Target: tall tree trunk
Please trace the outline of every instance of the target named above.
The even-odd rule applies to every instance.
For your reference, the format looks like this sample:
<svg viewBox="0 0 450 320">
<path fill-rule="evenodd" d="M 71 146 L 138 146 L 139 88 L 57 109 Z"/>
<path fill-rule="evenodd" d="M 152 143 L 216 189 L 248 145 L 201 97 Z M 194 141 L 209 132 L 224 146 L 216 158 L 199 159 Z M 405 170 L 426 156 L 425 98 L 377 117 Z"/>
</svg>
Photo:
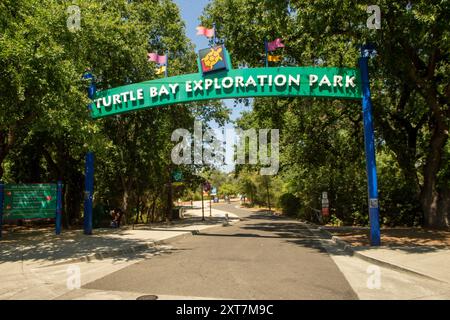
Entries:
<svg viewBox="0 0 450 320">
<path fill-rule="evenodd" d="M 155 195 L 153 199 L 151 207 L 148 208 L 147 216 L 147 220 L 146 222 L 147 224 L 151 221 L 152 224 L 154 221 L 154 214 L 156 206 L 157 195 Z M 150 221 L 149 218 L 151 212 L 151 219 Z"/>
<path fill-rule="evenodd" d="M 156 197 L 153 203 L 151 214 L 151 223 L 154 223 L 155 221 L 156 205 Z"/>
<path fill-rule="evenodd" d="M 125 217 L 125 222 L 127 225 L 128 221 L 128 212 L 129 198 L 129 194 L 127 189 L 126 188 L 123 192 L 122 197 L 122 209 L 124 213 Z"/>
<path fill-rule="evenodd" d="M 444 220 L 444 223 L 447 227 L 450 226 L 450 186 L 445 186 L 440 192 L 440 196 L 441 194 L 439 205 L 440 215 L 442 215 Z"/>
<path fill-rule="evenodd" d="M 67 176 L 63 178 L 63 183 L 67 185 L 64 207 L 65 207 L 65 213 L 69 222 L 69 224 L 73 224 L 75 222 L 79 223 L 81 219 L 81 205 L 83 201 L 84 197 L 83 188 L 83 175 L 73 172 L 71 176 Z"/>
<path fill-rule="evenodd" d="M 169 177 L 169 183 L 167 183 L 167 193 L 168 191 L 167 203 L 166 220 L 168 221 L 172 221 L 173 219 L 173 188 L 170 176 Z"/>
<path fill-rule="evenodd" d="M 133 185 L 132 180 L 122 176 L 121 179 L 123 191 L 122 196 L 122 209 L 125 216 L 125 223 L 128 224 L 129 222 L 129 207 L 130 201 L 131 189 Z"/>
<path fill-rule="evenodd" d="M 1 156 L 0 158 L 0 180 L 1 182 L 4 174 L 4 171 L 3 166 L 2 163 L 3 165 L 3 160 L 5 159 L 1 159 Z"/>
<path fill-rule="evenodd" d="M 9 135 L 7 131 L 0 131 L 0 181 L 2 180 L 4 172 L 3 165 L 3 163 L 9 152 L 11 145 L 11 135 Z"/>
<path fill-rule="evenodd" d="M 439 192 L 438 179 L 438 174 L 441 167 L 444 149 L 448 139 L 448 125 L 443 115 L 439 109 L 440 107 L 432 96 L 428 101 L 431 105 L 433 110 L 433 117 L 432 132 L 429 151 L 424 169 L 424 182 L 420 197 L 421 204 L 423 209 L 425 226 L 432 228 L 441 228 L 448 227 L 447 213 L 443 211 L 440 205 L 442 204 Z"/>
<path fill-rule="evenodd" d="M 68 197 L 70 185 L 69 185 L 66 183 L 64 183 L 63 186 L 63 205 L 62 220 L 62 224 L 63 228 L 68 229 L 70 225 L 70 221 L 68 211 L 67 204 L 69 201 L 68 202 Z"/>
<path fill-rule="evenodd" d="M 68 152 L 68 148 L 63 141 L 57 141 L 53 143 L 56 145 L 56 159 L 52 161 L 52 154 L 44 152 L 44 155 L 48 164 L 59 174 L 55 178 L 56 180 L 60 180 L 67 186 L 66 190 L 64 208 L 65 213 L 67 216 L 66 220 L 68 220 L 69 224 L 79 224 L 81 221 L 81 207 L 84 197 L 84 174 L 75 169 L 79 166 L 79 160 L 74 159 Z"/>
<path fill-rule="evenodd" d="M 138 190 L 139 195 L 137 196 L 136 215 L 135 219 L 134 224 L 138 224 L 139 222 L 139 218 L 141 211 L 141 198 L 140 193 Z"/>
<path fill-rule="evenodd" d="M 270 195 L 269 178 L 267 176 L 266 180 L 266 184 L 267 196 L 267 202 L 269 210 L 269 212 L 271 212 L 271 208 Z"/>
<path fill-rule="evenodd" d="M 146 208 L 147 210 L 146 209 L 147 213 L 146 220 L 146 224 L 148 224 L 150 220 L 150 218 L 151 206 Z"/>
<path fill-rule="evenodd" d="M 62 181 L 64 185 L 63 218 L 63 224 L 64 228 L 69 228 L 70 225 L 80 223 L 81 217 L 81 207 L 84 197 L 84 175 L 76 169 L 79 163 L 74 158 L 67 154 L 66 146 L 60 143 L 56 143 L 57 151 L 56 159 L 53 159 L 52 155 L 47 148 L 44 147 L 42 151 L 53 180 Z"/>
</svg>

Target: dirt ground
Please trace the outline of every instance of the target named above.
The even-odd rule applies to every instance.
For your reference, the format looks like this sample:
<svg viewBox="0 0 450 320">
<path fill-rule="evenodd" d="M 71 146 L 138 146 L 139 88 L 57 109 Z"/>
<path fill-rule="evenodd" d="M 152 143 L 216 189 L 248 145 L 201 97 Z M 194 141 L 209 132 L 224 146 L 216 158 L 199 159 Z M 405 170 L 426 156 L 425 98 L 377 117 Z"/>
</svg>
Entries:
<svg viewBox="0 0 450 320">
<path fill-rule="evenodd" d="M 381 243 L 385 246 L 430 246 L 442 248 L 450 248 L 450 231 L 431 230 L 419 228 L 385 228 L 381 230 Z M 369 239 L 369 230 L 360 228 L 338 227 L 326 227 L 326 230 L 336 236 L 354 246 L 366 246 L 370 244 Z"/>
<path fill-rule="evenodd" d="M 269 210 L 269 208 L 268 207 L 258 206 L 248 208 L 244 206 L 241 205 L 241 208 L 245 208 L 251 211 L 256 212 L 268 212 Z M 281 209 L 275 208 L 271 208 L 271 212 L 275 215 L 280 216 L 282 215 Z"/>
</svg>

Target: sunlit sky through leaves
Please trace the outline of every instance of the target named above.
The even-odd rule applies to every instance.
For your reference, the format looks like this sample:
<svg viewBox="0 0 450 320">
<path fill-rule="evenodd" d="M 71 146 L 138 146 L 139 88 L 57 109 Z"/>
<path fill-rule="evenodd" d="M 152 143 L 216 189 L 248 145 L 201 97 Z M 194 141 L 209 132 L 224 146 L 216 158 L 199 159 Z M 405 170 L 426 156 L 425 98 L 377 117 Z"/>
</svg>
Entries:
<svg viewBox="0 0 450 320">
<path fill-rule="evenodd" d="M 197 51 L 208 46 L 208 42 L 206 37 L 196 35 L 196 27 L 200 25 L 199 17 L 200 17 L 202 13 L 204 8 L 210 0 L 173 0 L 179 6 L 181 13 L 186 25 L 186 31 L 187 35 L 195 45 Z M 250 108 L 239 105 L 234 107 L 234 100 L 224 100 L 225 105 L 230 108 L 231 108 L 233 112 L 231 116 L 231 120 L 236 120 L 240 115 L 241 112 Z M 229 171 L 233 170 L 234 166 L 230 165 L 223 168 L 225 171 Z M 214 128 L 218 128 L 218 125 L 214 123 L 209 124 Z M 226 128 L 230 128 L 234 126 L 230 123 L 226 125 Z M 207 27 L 212 27 L 210 26 L 204 26 Z M 218 36 L 220 37 L 220 33 Z"/>
</svg>

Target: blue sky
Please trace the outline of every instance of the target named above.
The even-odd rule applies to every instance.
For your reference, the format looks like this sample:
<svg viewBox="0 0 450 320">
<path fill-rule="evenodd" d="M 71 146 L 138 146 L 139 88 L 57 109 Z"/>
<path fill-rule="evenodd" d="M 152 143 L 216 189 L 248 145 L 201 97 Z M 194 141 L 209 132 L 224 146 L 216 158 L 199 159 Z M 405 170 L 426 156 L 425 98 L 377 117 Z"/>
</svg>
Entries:
<svg viewBox="0 0 450 320">
<path fill-rule="evenodd" d="M 185 21 L 187 35 L 195 45 L 197 53 L 199 49 L 208 47 L 208 41 L 206 37 L 196 35 L 196 27 L 200 25 L 199 17 L 200 17 L 203 11 L 204 7 L 208 4 L 209 0 L 173 0 L 179 6 L 183 20 Z M 223 100 L 224 104 L 232 110 L 231 119 L 235 120 L 239 117 L 241 112 L 246 109 L 250 109 L 243 106 L 234 107 L 234 100 Z M 234 165 L 229 164 L 222 168 L 223 171 L 229 172 L 234 169 Z M 233 123 L 228 123 L 224 128 L 233 128 Z M 218 128 L 218 125 L 214 123 L 210 123 L 211 127 Z M 235 135 L 232 135 L 231 139 L 236 139 Z M 227 141 L 227 147 L 230 148 L 229 141 Z"/>
<path fill-rule="evenodd" d="M 202 14 L 204 8 L 209 1 L 210 0 L 173 0 L 178 6 L 180 8 L 182 17 L 186 24 L 186 29 L 187 35 L 192 41 L 196 46 L 196 50 L 201 48 L 205 48 L 209 45 L 206 37 L 196 36 L 196 27 L 199 26 L 199 21 L 198 17 Z"/>
<path fill-rule="evenodd" d="M 200 25 L 199 17 L 200 17 L 202 13 L 204 8 L 209 2 L 209 0 L 173 0 L 179 6 L 181 13 L 186 25 L 186 32 L 188 37 L 189 37 L 196 47 L 196 52 L 200 49 L 208 47 L 208 41 L 206 37 L 196 35 L 196 27 Z M 233 100 L 224 100 L 225 105 L 230 108 L 233 112 L 231 116 L 231 120 L 236 120 L 240 115 L 241 111 L 242 111 L 246 108 L 242 106 L 233 107 Z"/>
</svg>

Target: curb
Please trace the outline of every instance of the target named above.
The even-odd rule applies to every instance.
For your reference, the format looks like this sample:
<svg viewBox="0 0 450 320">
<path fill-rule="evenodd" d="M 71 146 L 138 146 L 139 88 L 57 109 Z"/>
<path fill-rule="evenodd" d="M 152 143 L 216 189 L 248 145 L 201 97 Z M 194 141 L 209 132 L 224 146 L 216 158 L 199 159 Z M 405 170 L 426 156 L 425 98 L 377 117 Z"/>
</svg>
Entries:
<svg viewBox="0 0 450 320">
<path fill-rule="evenodd" d="M 448 283 L 446 282 L 416 271 L 400 266 L 394 264 L 383 260 L 367 256 L 361 253 L 354 249 L 350 244 L 336 236 L 333 236 L 331 233 L 321 226 L 316 225 L 305 221 L 301 221 L 306 225 L 309 230 L 313 229 L 320 230 L 321 233 L 326 234 L 327 238 L 328 238 L 340 248 L 352 256 L 356 257 L 362 260 L 384 267 L 397 271 L 405 273 L 441 283 Z"/>
</svg>

